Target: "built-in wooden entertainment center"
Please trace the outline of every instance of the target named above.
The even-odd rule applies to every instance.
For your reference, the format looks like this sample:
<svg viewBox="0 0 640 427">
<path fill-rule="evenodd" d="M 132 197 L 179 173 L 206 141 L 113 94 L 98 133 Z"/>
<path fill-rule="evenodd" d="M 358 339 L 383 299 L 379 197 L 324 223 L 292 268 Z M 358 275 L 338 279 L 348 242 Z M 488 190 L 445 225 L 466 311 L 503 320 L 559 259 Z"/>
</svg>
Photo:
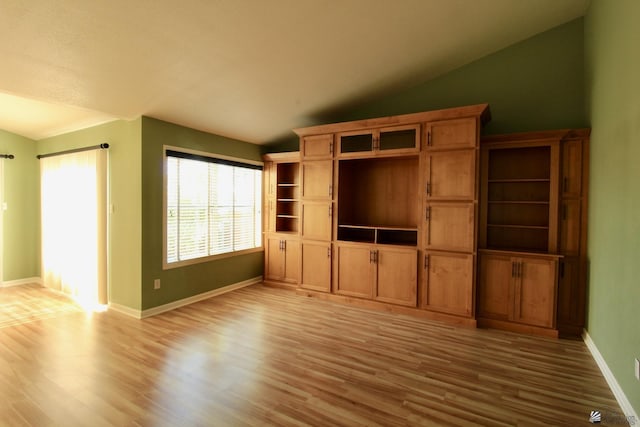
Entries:
<svg viewBox="0 0 640 427">
<path fill-rule="evenodd" d="M 586 258 L 586 209 L 588 130 L 570 130 L 494 136 L 480 139 L 480 128 L 490 117 L 488 104 L 294 129 L 300 138 L 300 152 L 265 154 L 264 202 L 265 284 L 290 287 L 306 295 L 432 318 L 471 326 L 478 325 L 553 336 L 580 334 L 584 321 Z"/>
</svg>

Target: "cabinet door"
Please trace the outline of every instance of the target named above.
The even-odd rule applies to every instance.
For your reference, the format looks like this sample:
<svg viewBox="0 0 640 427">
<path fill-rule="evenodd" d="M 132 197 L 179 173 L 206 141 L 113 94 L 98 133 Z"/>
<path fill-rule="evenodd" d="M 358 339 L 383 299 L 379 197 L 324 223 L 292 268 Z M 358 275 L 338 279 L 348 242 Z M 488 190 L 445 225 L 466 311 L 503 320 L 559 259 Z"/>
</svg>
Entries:
<svg viewBox="0 0 640 427">
<path fill-rule="evenodd" d="M 475 247 L 475 205 L 472 203 L 458 203 L 430 202 L 425 209 L 425 239 L 424 246 L 428 249 L 434 249 L 467 252 L 473 252 Z"/>
<path fill-rule="evenodd" d="M 474 256 L 469 254 L 462 254 L 427 252 L 424 256 L 423 265 L 425 272 L 424 277 L 425 283 L 423 295 L 423 305 L 426 309 L 468 317 L 472 316 L 473 312 L 472 302 L 473 300 Z"/>
<path fill-rule="evenodd" d="M 331 244 L 327 243 L 303 241 L 301 244 L 302 258 L 302 262 L 301 287 L 318 291 L 331 292 Z"/>
<path fill-rule="evenodd" d="M 265 162 L 263 172 L 263 179 L 264 187 L 263 189 L 265 198 L 275 198 L 276 194 L 276 184 L 275 167 L 273 162 Z"/>
<path fill-rule="evenodd" d="M 320 161 L 306 161 L 302 163 L 302 182 L 303 186 L 302 195 L 302 199 L 327 200 L 331 200 L 333 193 L 333 160 L 322 160 Z"/>
<path fill-rule="evenodd" d="M 513 287 L 515 264 L 510 256 L 506 255 L 480 254 L 478 289 L 478 316 L 481 317 L 502 320 L 509 320 L 512 316 Z"/>
<path fill-rule="evenodd" d="M 370 246 L 362 245 L 352 245 L 338 244 L 336 247 L 336 252 L 334 271 L 335 278 L 334 283 L 336 293 L 339 294 L 358 297 L 371 298 L 373 293 L 373 273 L 374 269 L 373 258 L 373 251 Z"/>
<path fill-rule="evenodd" d="M 426 133 L 427 149 L 445 149 L 468 148 L 476 147 L 477 143 L 477 127 L 475 118 L 467 118 L 433 122 L 427 124 Z"/>
<path fill-rule="evenodd" d="M 420 125 L 410 125 L 406 126 L 399 126 L 380 129 L 378 133 L 373 147 L 381 153 L 389 154 L 390 153 L 398 154 L 411 153 L 417 153 L 420 149 Z"/>
<path fill-rule="evenodd" d="M 560 250 L 563 255 L 578 255 L 580 251 L 581 229 L 581 199 L 566 199 L 561 202 L 560 245 Z"/>
<path fill-rule="evenodd" d="M 516 270 L 517 279 L 515 288 L 513 321 L 543 327 L 553 327 L 555 318 L 556 287 L 557 273 L 557 262 L 552 260 L 528 258 L 523 258 L 515 261 L 520 265 Z"/>
<path fill-rule="evenodd" d="M 428 152 L 426 156 L 426 190 L 427 199 L 434 200 L 474 200 L 476 197 L 476 149 L 471 150 L 465 150 L 434 152 Z"/>
<path fill-rule="evenodd" d="M 267 237 L 265 249 L 265 278 L 269 280 L 282 280 L 285 276 L 284 252 L 283 247 L 283 240 L 278 237 Z"/>
<path fill-rule="evenodd" d="M 578 257 L 565 257 L 560 261 L 559 268 L 558 291 L 557 316 L 557 321 L 560 328 L 564 325 L 579 327 L 584 326 L 584 294 L 580 286 L 580 274 L 579 269 L 580 263 Z"/>
<path fill-rule="evenodd" d="M 417 249 L 393 248 L 380 248 L 375 251 L 374 259 L 376 266 L 376 276 L 375 299 L 380 301 L 397 304 L 415 307 L 417 296 Z"/>
<path fill-rule="evenodd" d="M 374 149 L 374 130 L 365 130 L 363 131 L 359 131 L 347 132 L 339 134 L 337 136 L 338 155 L 343 158 L 350 157 L 360 157 L 364 154 L 368 153 L 372 154 Z"/>
<path fill-rule="evenodd" d="M 302 237 L 306 239 L 327 241 L 331 240 L 331 234 L 332 215 L 333 207 L 331 202 L 302 202 Z"/>
<path fill-rule="evenodd" d="M 562 197 L 580 197 L 582 189 L 582 140 L 570 140 L 562 143 Z"/>
<path fill-rule="evenodd" d="M 328 134 L 326 135 L 316 135 L 303 137 L 302 139 L 300 148 L 302 160 L 330 159 L 333 155 L 333 134 Z"/>
<path fill-rule="evenodd" d="M 291 283 L 299 283 L 300 274 L 300 241 L 292 239 L 290 240 L 284 240 L 283 246 L 284 258 L 284 276 L 283 281 Z"/>
<path fill-rule="evenodd" d="M 275 199 L 266 199 L 265 202 L 265 232 L 276 232 L 276 214 L 275 207 L 276 203 Z"/>
</svg>

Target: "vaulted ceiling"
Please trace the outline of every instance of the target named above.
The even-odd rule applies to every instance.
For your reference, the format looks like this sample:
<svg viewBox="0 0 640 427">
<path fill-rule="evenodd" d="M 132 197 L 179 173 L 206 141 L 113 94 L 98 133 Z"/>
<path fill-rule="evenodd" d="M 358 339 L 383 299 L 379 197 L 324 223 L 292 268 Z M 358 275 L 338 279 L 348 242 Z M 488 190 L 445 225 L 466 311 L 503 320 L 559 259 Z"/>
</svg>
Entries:
<svg viewBox="0 0 640 427">
<path fill-rule="evenodd" d="M 266 143 L 289 133 L 291 128 L 309 125 L 315 115 L 429 80 L 481 57 L 585 14 L 589 0 L 185 0 L 179 1 L 159 0 L 3 0 L 0 4 L 0 128 L 37 140 L 115 119 L 130 119 L 145 115 L 205 131 L 256 143 Z"/>
</svg>

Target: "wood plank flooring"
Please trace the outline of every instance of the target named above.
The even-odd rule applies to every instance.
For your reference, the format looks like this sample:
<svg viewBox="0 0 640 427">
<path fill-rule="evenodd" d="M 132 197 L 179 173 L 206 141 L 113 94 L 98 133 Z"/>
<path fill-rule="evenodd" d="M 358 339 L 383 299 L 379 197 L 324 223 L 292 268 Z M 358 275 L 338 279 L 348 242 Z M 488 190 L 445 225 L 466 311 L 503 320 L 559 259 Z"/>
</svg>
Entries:
<svg viewBox="0 0 640 427">
<path fill-rule="evenodd" d="M 589 425 L 590 410 L 601 410 L 606 420 L 622 420 L 621 411 L 583 342 L 532 337 L 491 330 L 458 328 L 408 316 L 366 310 L 301 296 L 293 292 L 256 285 L 141 321 L 114 312 L 94 313 L 70 313 L 0 329 L 0 426 L 308 426 L 490 426 Z"/>
</svg>

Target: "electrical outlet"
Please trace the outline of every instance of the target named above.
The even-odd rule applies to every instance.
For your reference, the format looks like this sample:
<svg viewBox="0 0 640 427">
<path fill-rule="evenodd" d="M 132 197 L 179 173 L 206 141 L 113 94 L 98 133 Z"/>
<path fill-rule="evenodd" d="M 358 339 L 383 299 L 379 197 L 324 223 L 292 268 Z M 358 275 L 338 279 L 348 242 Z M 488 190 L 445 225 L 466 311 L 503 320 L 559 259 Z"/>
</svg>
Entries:
<svg viewBox="0 0 640 427">
<path fill-rule="evenodd" d="M 154 290 L 160 289 L 161 285 L 160 279 L 155 279 L 154 282 Z"/>
<path fill-rule="evenodd" d="M 635 361 L 635 375 L 636 379 L 640 381 L 640 359 L 636 358 Z"/>
</svg>

